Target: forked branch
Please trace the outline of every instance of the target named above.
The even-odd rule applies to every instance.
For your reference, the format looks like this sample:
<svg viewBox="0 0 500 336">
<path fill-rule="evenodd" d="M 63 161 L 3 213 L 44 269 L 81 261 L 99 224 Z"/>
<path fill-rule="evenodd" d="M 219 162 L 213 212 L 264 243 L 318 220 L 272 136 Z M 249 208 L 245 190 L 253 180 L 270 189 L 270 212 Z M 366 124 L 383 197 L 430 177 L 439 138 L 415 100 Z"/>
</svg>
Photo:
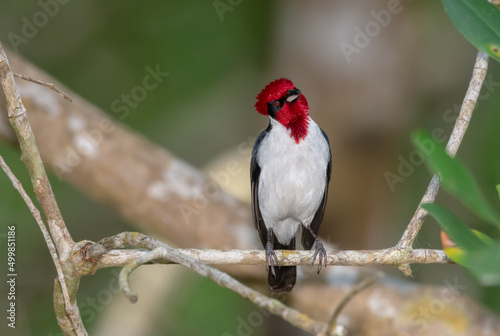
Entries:
<svg viewBox="0 0 500 336">
<path fill-rule="evenodd" d="M 446 151 L 451 157 L 455 156 L 459 148 L 471 119 L 475 107 L 488 69 L 488 55 L 478 50 L 471 79 L 466 93 L 458 116 L 455 123 L 453 130 L 446 147 Z M 438 176 L 434 176 L 430 183 L 406 229 L 397 245 L 397 248 L 404 249 L 412 249 L 413 242 L 416 238 L 427 215 L 427 211 L 420 207 L 425 203 L 433 203 L 439 191 L 440 182 Z M 407 276 L 411 276 L 411 270 L 408 264 L 399 267 Z"/>
<path fill-rule="evenodd" d="M 27 114 L 14 80 L 14 76 L 10 68 L 7 57 L 0 42 L 0 85 L 4 95 L 7 107 L 8 117 L 18 139 L 22 154 L 22 158 L 28 170 L 36 197 L 47 219 L 50 235 L 41 218 L 40 214 L 25 192 L 20 183 L 1 158 L 1 165 L 4 170 L 29 207 L 42 232 L 56 267 L 62 298 L 67 316 L 71 322 L 66 331 L 60 322 L 60 325 L 67 334 L 75 334 L 79 336 L 87 335 L 76 304 L 72 303 L 61 262 L 67 259 L 74 243 L 67 229 L 59 209 L 39 153 L 37 145 L 29 123 Z"/>
</svg>

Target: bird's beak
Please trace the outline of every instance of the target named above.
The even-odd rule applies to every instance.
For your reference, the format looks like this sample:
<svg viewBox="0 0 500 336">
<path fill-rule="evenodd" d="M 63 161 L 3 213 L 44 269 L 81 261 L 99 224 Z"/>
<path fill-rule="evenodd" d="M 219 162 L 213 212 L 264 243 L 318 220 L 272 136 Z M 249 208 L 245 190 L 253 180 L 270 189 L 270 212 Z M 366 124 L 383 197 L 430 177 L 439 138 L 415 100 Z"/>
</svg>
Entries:
<svg viewBox="0 0 500 336">
<path fill-rule="evenodd" d="M 287 91 L 287 96 L 286 100 L 288 103 L 292 103 L 293 102 L 298 98 L 300 93 L 301 93 L 300 90 L 296 89 L 291 89 Z"/>
</svg>

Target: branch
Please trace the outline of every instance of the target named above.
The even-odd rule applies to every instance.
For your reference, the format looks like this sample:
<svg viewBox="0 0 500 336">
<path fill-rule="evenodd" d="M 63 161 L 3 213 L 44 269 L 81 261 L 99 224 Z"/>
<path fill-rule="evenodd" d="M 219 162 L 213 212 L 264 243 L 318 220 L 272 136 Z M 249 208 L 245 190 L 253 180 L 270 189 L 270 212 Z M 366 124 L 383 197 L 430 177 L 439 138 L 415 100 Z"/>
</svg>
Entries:
<svg viewBox="0 0 500 336">
<path fill-rule="evenodd" d="M 29 123 L 27 114 L 14 80 L 4 49 L 0 42 L 0 84 L 3 90 L 7 107 L 8 117 L 17 137 L 22 153 L 21 158 L 27 167 L 33 186 L 36 197 L 47 219 L 49 229 L 60 257 L 63 261 L 67 258 L 74 243 L 68 230 L 67 229 L 59 209 L 39 153 L 35 138 L 33 134 Z"/>
<path fill-rule="evenodd" d="M 419 249 L 408 251 L 395 248 L 377 250 L 351 250 L 331 251 L 327 252 L 327 265 L 348 266 L 387 265 L 398 266 L 411 263 L 425 264 L 436 263 L 444 264 L 452 263 L 443 250 Z M 140 250 L 116 250 L 128 247 L 151 250 L 163 245 L 160 241 L 137 232 L 124 232 L 117 235 L 106 238 L 97 243 L 91 243 L 82 250 L 84 260 L 98 263 L 96 269 L 127 265 L 135 259 L 144 257 L 150 251 Z M 215 265 L 266 265 L 265 250 L 229 250 L 207 249 L 176 249 L 181 253 L 206 264 Z M 314 251 L 296 250 L 275 250 L 280 265 L 284 266 L 301 265 L 318 265 L 318 259 L 314 264 L 312 263 Z M 166 261 L 162 263 L 172 263 Z"/>
<path fill-rule="evenodd" d="M 57 272 L 60 291 L 64 304 L 64 314 L 61 320 L 68 316 L 71 323 L 60 323 L 61 327 L 65 334 L 83 336 L 87 335 L 76 304 L 76 288 L 74 295 L 70 296 L 66 280 L 60 260 L 65 260 L 69 255 L 73 241 L 65 225 L 58 207 L 42 162 L 28 119 L 25 108 L 15 84 L 13 75 L 1 43 L 0 44 L 0 85 L 3 91 L 7 106 L 8 115 L 19 142 L 22 153 L 21 157 L 27 167 L 34 189 L 35 194 L 45 214 L 52 237 L 47 230 L 41 218 L 40 213 L 26 193 L 21 184 L 0 155 L 0 165 L 5 172 L 28 206 L 41 230 L 56 268 Z"/>
<path fill-rule="evenodd" d="M 355 287 L 337 307 L 328 324 L 316 321 L 304 314 L 288 307 L 279 301 L 268 297 L 242 284 L 227 274 L 207 265 L 207 264 L 228 265 L 232 264 L 241 265 L 264 265 L 266 261 L 265 251 L 243 250 L 236 250 L 224 251 L 216 250 L 174 249 L 155 239 L 136 232 L 124 232 L 117 235 L 103 239 L 97 243 L 85 246 L 82 250 L 83 259 L 97 264 L 96 269 L 111 266 L 125 265 L 121 272 L 119 282 L 124 295 L 133 303 L 137 302 L 138 296 L 129 288 L 128 277 L 131 272 L 141 265 L 147 263 L 178 263 L 188 267 L 222 286 L 232 290 L 262 308 L 266 309 L 271 313 L 279 316 L 293 325 L 316 335 L 346 335 L 346 329 L 337 323 L 337 318 L 340 312 L 352 297 L 367 287 L 380 277 L 380 273 Z M 426 250 L 414 250 L 410 252 L 393 248 L 384 250 L 372 251 L 337 251 L 329 252 L 327 258 L 328 265 L 355 265 L 382 264 L 399 265 L 412 262 L 433 263 L 439 262 L 444 263 L 450 262 L 444 251 Z M 298 265 L 310 265 L 314 251 L 275 251 L 281 266 Z M 111 250 L 126 247 L 145 248 L 153 251 L 135 250 Z"/>
<path fill-rule="evenodd" d="M 343 326 L 337 324 L 337 318 L 340 312 L 352 297 L 367 287 L 379 278 L 380 274 L 354 287 L 353 291 L 344 298 L 335 311 L 329 324 L 316 321 L 304 314 L 288 307 L 279 301 L 268 297 L 240 283 L 227 274 L 207 265 L 207 264 L 226 265 L 264 265 L 266 261 L 265 251 L 245 250 L 236 250 L 224 251 L 218 250 L 174 249 L 155 239 L 136 232 L 124 232 L 117 235 L 103 239 L 97 243 L 85 246 L 82 250 L 83 259 L 97 264 L 96 269 L 105 267 L 125 265 L 120 275 L 119 283 L 125 296 L 134 304 L 139 297 L 129 288 L 128 277 L 133 270 L 145 263 L 162 263 L 167 264 L 178 263 L 188 267 L 222 286 L 232 290 L 272 313 L 281 317 L 293 325 L 313 334 L 322 335 L 345 335 L 347 331 Z M 391 249 L 368 251 L 338 251 L 328 252 L 327 259 L 327 265 L 346 265 L 355 266 L 378 264 L 398 265 L 412 263 L 447 263 L 451 262 L 443 251 L 431 250 L 415 250 L 409 251 L 392 248 Z M 312 265 L 311 261 L 314 252 L 308 251 L 282 251 L 275 251 L 280 265 L 284 266 L 297 265 Z M 126 247 L 145 248 L 153 251 L 137 250 L 113 250 Z"/>
<path fill-rule="evenodd" d="M 56 92 L 66 99 L 68 102 L 72 102 L 72 100 L 69 96 L 59 89 L 53 84 L 38 80 L 25 75 L 14 72 L 13 71 L 13 75 L 18 78 L 20 78 L 24 80 L 32 82 L 39 85 L 44 86 L 55 91 Z"/>
<path fill-rule="evenodd" d="M 383 272 L 377 272 L 369 277 L 363 280 L 352 288 L 344 297 L 337 306 L 332 315 L 329 322 L 329 326 L 332 327 L 337 324 L 337 320 L 342 310 L 356 295 L 372 285 L 377 281 L 383 277 Z"/>
<path fill-rule="evenodd" d="M 74 325 L 79 328 L 83 326 L 77 306 L 71 303 L 71 302 L 62 267 L 57 254 L 55 246 L 45 225 L 38 210 L 23 188 L 21 182 L 16 177 L 5 162 L 2 156 L 0 154 L 0 166 L 4 171 L 11 181 L 14 187 L 19 193 L 25 202 L 38 225 L 41 231 L 48 248 L 57 271 L 57 278 L 59 282 L 64 305 L 69 308 L 66 312 L 74 323 L 70 326 L 72 331 Z M 83 330 L 78 330 L 76 335 L 87 335 Z"/>
<path fill-rule="evenodd" d="M 411 251 L 401 250 L 394 248 L 377 250 L 353 250 L 331 251 L 327 252 L 327 266 L 352 266 L 385 265 L 399 266 L 406 264 L 444 264 L 453 263 L 442 250 L 424 249 L 416 249 Z M 177 249 L 181 252 L 204 263 L 211 265 L 265 265 L 265 250 L 228 250 L 204 249 Z M 112 250 L 102 255 L 97 264 L 97 269 L 111 267 L 123 266 L 137 258 L 141 257 L 149 252 L 144 250 Z M 315 251 L 293 250 L 275 250 L 280 265 L 285 266 L 301 265 L 305 266 L 318 265 L 318 260 L 313 264 L 311 259 Z"/>
<path fill-rule="evenodd" d="M 467 295 L 471 288 L 469 283 L 460 277 L 449 272 L 440 279 L 439 284 L 418 284 L 414 282 L 404 281 L 387 275 L 380 281 L 356 295 L 342 311 L 337 322 L 347 325 L 348 331 L 354 335 L 433 336 L 458 336 L 498 335 L 500 328 L 500 320 L 497 314 L 488 310 Z M 326 284 L 314 282 L 301 282 L 297 291 L 293 293 L 293 305 L 318 320 L 327 321 L 331 318 L 332 306 L 338 305 L 359 279 L 364 276 L 364 271 L 359 269 L 352 269 L 348 272 L 339 271 L 328 274 L 328 280 Z"/>
<path fill-rule="evenodd" d="M 486 76 L 488 65 L 488 56 L 482 52 L 478 51 L 471 79 L 464 99 L 462 104 L 461 109 L 446 147 L 446 151 L 451 157 L 455 156 L 459 148 L 471 119 L 484 80 Z M 401 249 L 411 249 L 414 241 L 427 215 L 427 211 L 421 208 L 421 205 L 425 203 L 433 203 L 438 193 L 440 184 L 438 176 L 434 176 L 431 181 L 416 210 L 410 222 L 397 245 Z M 411 275 L 411 270 L 408 265 L 403 265 L 401 268 L 406 275 Z"/>
<path fill-rule="evenodd" d="M 154 250 L 133 261 L 122 269 L 119 282 L 122 290 L 126 297 L 134 304 L 137 300 L 137 295 L 133 293 L 128 284 L 128 277 L 131 272 L 141 265 L 153 260 L 179 263 L 212 280 L 221 286 L 230 289 L 258 306 L 267 310 L 271 313 L 281 317 L 293 325 L 301 329 L 316 335 L 321 335 L 342 336 L 348 334 L 344 326 L 336 325 L 331 330 L 327 324 L 313 320 L 308 316 L 294 309 L 288 307 L 278 300 L 270 298 L 242 284 L 227 274 L 205 264 L 177 250 L 172 248 L 165 244 L 162 244 Z"/>
</svg>

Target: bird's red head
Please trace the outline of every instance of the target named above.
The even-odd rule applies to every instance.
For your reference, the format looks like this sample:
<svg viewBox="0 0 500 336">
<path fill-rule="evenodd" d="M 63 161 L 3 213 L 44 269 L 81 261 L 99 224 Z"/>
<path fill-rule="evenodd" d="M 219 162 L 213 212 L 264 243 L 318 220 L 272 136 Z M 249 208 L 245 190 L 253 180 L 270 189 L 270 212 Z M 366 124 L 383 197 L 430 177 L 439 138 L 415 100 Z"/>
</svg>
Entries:
<svg viewBox="0 0 500 336">
<path fill-rule="evenodd" d="M 298 144 L 307 134 L 309 121 L 308 104 L 306 99 L 290 80 L 283 78 L 274 81 L 267 85 L 258 95 L 255 107 L 258 112 L 263 115 L 268 115 L 279 122 L 290 131 L 290 135 Z"/>
</svg>

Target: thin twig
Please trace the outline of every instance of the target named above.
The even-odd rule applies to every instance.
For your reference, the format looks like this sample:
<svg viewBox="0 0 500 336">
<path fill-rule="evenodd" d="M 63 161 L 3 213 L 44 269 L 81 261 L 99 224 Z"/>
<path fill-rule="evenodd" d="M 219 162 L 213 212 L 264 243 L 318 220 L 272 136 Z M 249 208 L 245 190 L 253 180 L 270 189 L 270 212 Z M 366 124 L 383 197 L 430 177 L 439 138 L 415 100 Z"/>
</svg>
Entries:
<svg viewBox="0 0 500 336">
<path fill-rule="evenodd" d="M 446 151 L 451 157 L 455 156 L 459 148 L 471 119 L 472 114 L 476 105 L 482 85 L 486 76 L 488 65 L 488 56 L 482 52 L 478 51 L 471 79 L 462 105 L 451 135 L 446 147 Z M 416 211 L 396 247 L 402 249 L 411 249 L 414 241 L 427 215 L 427 211 L 421 208 L 421 204 L 434 202 L 439 190 L 439 178 L 434 175 Z M 411 275 L 411 270 L 408 265 L 402 265 L 401 269 L 408 275 Z"/>
<path fill-rule="evenodd" d="M 63 97 L 69 102 L 72 102 L 72 99 L 65 93 L 56 87 L 54 84 L 45 82 L 40 80 L 34 79 L 28 76 L 14 72 L 13 71 L 13 75 L 24 80 L 29 81 L 48 88 L 53 90 L 59 94 Z"/>
<path fill-rule="evenodd" d="M 65 277 L 60 262 L 66 260 L 70 253 L 71 247 L 74 243 L 69 232 L 66 227 L 59 209 L 39 153 L 37 145 L 28 120 L 27 114 L 19 93 L 15 84 L 14 77 L 4 50 L 0 42 L 0 85 L 3 91 L 7 107 L 8 117 L 15 132 L 18 139 L 22 154 L 21 158 L 24 162 L 30 175 L 36 197 L 47 219 L 48 226 L 53 240 L 48 246 L 53 258 L 51 246 L 59 253 L 55 255 L 59 262 L 56 266 L 60 283 L 65 306 L 66 313 L 70 320 L 74 331 L 79 336 L 85 336 L 87 334 L 76 305 L 72 305 Z M 47 238 L 43 230 L 44 238 Z"/>
<path fill-rule="evenodd" d="M 346 329 L 342 326 L 337 326 L 333 329 L 329 329 L 327 324 L 313 320 L 307 315 L 288 307 L 278 300 L 270 298 L 242 284 L 227 274 L 205 264 L 172 248 L 165 244 L 161 244 L 159 247 L 124 267 L 121 272 L 119 281 L 121 289 L 127 298 L 132 302 L 137 302 L 137 295 L 130 288 L 128 284 L 128 277 L 131 272 L 142 264 L 154 260 L 169 260 L 183 265 L 212 280 L 221 286 L 232 290 L 241 296 L 248 299 L 258 306 L 267 310 L 271 313 L 281 317 L 293 325 L 301 329 L 316 335 L 346 335 Z"/>
<path fill-rule="evenodd" d="M 62 261 L 68 258 L 74 243 L 63 219 L 49 181 L 37 146 L 36 141 L 31 129 L 25 107 L 22 102 L 20 94 L 16 86 L 13 75 L 4 50 L 0 42 L 0 84 L 3 90 L 7 107 L 8 117 L 17 137 L 22 154 L 21 157 L 27 168 L 33 185 L 33 189 L 43 212 L 47 219 L 48 226 L 59 256 Z"/>
<path fill-rule="evenodd" d="M 66 311 L 70 317 L 72 321 L 78 321 L 80 318 L 80 314 L 76 311 L 78 307 L 72 305 L 66 284 L 65 278 L 54 243 L 41 217 L 41 214 L 25 191 L 21 183 L 13 173 L 0 154 L 0 166 L 11 181 L 14 187 L 19 193 L 28 207 L 33 217 L 37 223 L 41 231 L 50 253 L 57 271 L 57 276 L 60 284 L 65 305 L 67 307 Z M 86 335 L 86 333 L 77 333 L 77 335 Z"/>
<path fill-rule="evenodd" d="M 376 272 L 376 273 L 364 279 L 356 285 L 350 289 L 350 290 L 343 298 L 337 306 L 334 311 L 330 319 L 329 324 L 330 328 L 333 328 L 337 324 L 337 320 L 340 313 L 349 302 L 359 293 L 372 285 L 381 278 L 382 278 L 383 274 L 382 272 Z"/>
</svg>

